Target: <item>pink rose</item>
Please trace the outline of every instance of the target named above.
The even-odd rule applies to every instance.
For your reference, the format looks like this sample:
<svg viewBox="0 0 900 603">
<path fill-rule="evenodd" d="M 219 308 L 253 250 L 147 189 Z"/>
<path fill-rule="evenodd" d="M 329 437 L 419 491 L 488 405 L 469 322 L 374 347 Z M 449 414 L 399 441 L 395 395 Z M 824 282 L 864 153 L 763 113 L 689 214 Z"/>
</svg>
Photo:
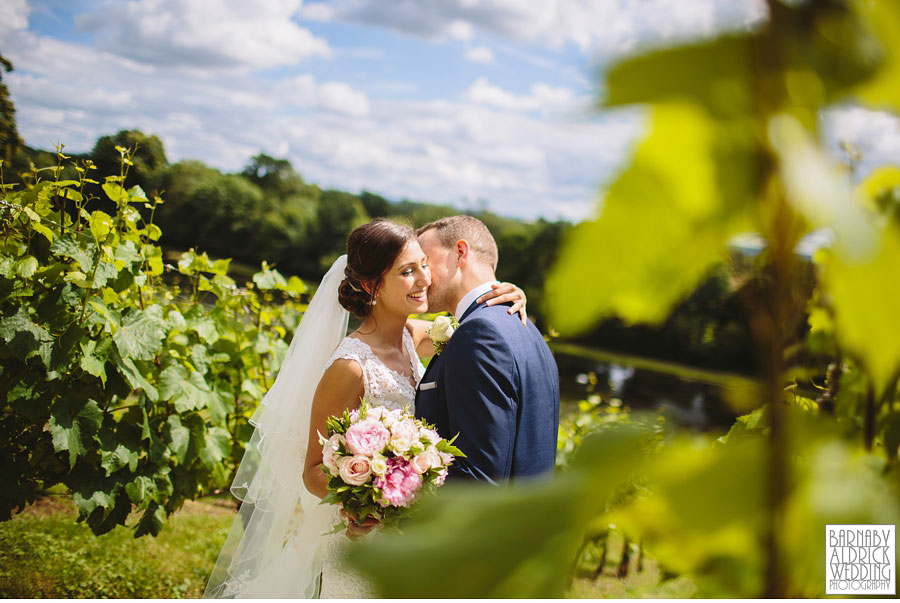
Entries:
<svg viewBox="0 0 900 603">
<path fill-rule="evenodd" d="M 333 474 L 337 473 L 336 455 L 338 455 L 339 445 L 343 441 L 343 437 L 339 434 L 334 434 L 323 444 L 323 463 L 328 470 Z"/>
<path fill-rule="evenodd" d="M 440 457 L 436 452 L 431 451 L 427 451 L 418 455 L 411 460 L 411 463 L 415 471 L 419 474 L 423 474 L 431 468 L 438 468 L 442 465 Z"/>
<path fill-rule="evenodd" d="M 372 419 L 365 419 L 351 426 L 347 431 L 345 435 L 345 440 L 348 450 L 355 455 L 363 455 L 370 457 L 382 451 L 387 443 L 391 434 L 379 421 Z"/>
<path fill-rule="evenodd" d="M 388 469 L 383 477 L 375 477 L 374 486 L 382 491 L 383 497 L 381 501 L 382 506 L 408 507 L 413 501 L 416 493 L 422 486 L 422 477 L 416 472 L 411 463 L 401 458 L 390 458 L 388 462 Z"/>
<path fill-rule="evenodd" d="M 345 483 L 356 486 L 365 484 L 369 479 L 372 473 L 368 459 L 364 456 L 358 455 L 353 456 L 345 456 L 338 459 L 337 464 L 340 477 Z"/>
</svg>

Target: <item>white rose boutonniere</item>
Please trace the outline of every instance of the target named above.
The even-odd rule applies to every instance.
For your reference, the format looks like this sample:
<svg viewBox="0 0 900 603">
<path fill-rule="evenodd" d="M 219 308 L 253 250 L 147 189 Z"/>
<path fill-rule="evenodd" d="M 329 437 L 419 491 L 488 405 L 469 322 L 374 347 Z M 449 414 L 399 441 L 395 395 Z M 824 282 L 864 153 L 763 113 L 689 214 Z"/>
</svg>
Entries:
<svg viewBox="0 0 900 603">
<path fill-rule="evenodd" d="M 428 333 L 432 341 L 435 351 L 435 355 L 439 355 L 459 324 L 455 318 L 450 316 L 438 316 L 429 328 Z"/>
</svg>

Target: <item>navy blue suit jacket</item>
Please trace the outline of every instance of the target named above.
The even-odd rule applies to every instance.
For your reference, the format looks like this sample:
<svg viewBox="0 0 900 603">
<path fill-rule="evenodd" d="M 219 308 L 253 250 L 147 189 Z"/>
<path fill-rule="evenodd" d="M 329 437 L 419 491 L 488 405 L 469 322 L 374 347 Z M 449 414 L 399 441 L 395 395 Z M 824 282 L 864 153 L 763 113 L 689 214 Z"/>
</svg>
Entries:
<svg viewBox="0 0 900 603">
<path fill-rule="evenodd" d="M 466 477 L 497 484 L 516 478 L 549 473 L 554 470 L 559 416 L 559 383 L 556 363 L 540 332 L 530 321 L 523 327 L 518 314 L 508 315 L 508 305 L 489 306 L 473 303 L 462 316 L 459 326 L 439 356 L 433 358 L 420 383 L 416 398 L 416 416 L 435 425 L 440 435 L 448 439 L 460 434 L 454 444 L 468 457 L 456 459 L 450 469 L 450 477 Z"/>
</svg>

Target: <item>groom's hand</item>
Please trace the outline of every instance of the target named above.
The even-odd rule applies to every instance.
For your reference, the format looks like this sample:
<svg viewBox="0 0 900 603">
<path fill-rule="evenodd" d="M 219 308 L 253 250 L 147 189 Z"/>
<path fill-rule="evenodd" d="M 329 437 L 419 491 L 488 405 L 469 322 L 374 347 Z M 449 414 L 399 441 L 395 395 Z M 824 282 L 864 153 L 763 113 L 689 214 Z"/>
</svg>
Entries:
<svg viewBox="0 0 900 603">
<path fill-rule="evenodd" d="M 479 303 L 485 303 L 489 306 L 505 303 L 514 302 L 507 312 L 510 314 L 519 313 L 521 321 L 523 325 L 527 325 L 527 314 L 526 309 L 527 299 L 523 290 L 511 283 L 504 282 L 492 284 L 492 291 L 483 295 L 476 300 Z"/>
<path fill-rule="evenodd" d="M 358 518 L 348 513 L 342 509 L 341 514 L 347 522 L 347 528 L 345 532 L 348 538 L 355 540 L 364 536 L 380 524 L 379 520 L 370 516 L 367 517 L 365 521 L 359 522 Z"/>
</svg>

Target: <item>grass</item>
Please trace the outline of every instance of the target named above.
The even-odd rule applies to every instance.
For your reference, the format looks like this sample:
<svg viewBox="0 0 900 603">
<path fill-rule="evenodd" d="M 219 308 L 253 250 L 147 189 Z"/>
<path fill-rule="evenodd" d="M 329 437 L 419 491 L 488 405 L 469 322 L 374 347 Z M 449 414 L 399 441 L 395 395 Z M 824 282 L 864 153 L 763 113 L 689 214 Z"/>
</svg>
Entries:
<svg viewBox="0 0 900 603">
<path fill-rule="evenodd" d="M 133 538 L 132 530 L 121 526 L 100 537 L 94 536 L 85 524 L 74 522 L 77 514 L 70 499 L 64 496 L 48 496 L 16 515 L 11 521 L 0 523 L 0 597 L 11 598 L 198 598 L 202 595 L 205 585 L 234 517 L 234 510 L 210 499 L 187 503 L 165 526 L 158 537 Z"/>
<path fill-rule="evenodd" d="M 95 537 L 85 525 L 74 522 L 77 515 L 71 499 L 62 494 L 44 498 L 15 516 L 11 521 L 0 523 L 0 598 L 198 598 L 202 595 L 205 585 L 234 517 L 234 509 L 218 499 L 191 500 L 167 522 L 159 536 L 134 539 L 132 530 L 121 526 L 100 537 Z M 586 555 L 572 584 L 566 593 L 566 598 L 689 598 L 695 595 L 695 586 L 689 579 L 681 578 L 661 581 L 660 571 L 653 559 L 645 558 L 643 570 L 638 572 L 633 557 L 628 576 L 619 579 L 615 574 L 622 548 L 621 536 L 613 532 L 604 571 L 595 580 L 591 579 L 597 560 L 590 553 Z"/>
</svg>

